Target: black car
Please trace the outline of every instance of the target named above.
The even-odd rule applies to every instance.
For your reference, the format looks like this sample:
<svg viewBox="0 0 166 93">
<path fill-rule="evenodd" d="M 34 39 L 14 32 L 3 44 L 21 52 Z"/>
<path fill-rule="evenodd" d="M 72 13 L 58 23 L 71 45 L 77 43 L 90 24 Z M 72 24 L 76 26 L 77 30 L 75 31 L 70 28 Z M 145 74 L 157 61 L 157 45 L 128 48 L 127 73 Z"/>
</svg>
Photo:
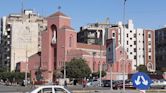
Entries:
<svg viewBox="0 0 166 93">
<path fill-rule="evenodd" d="M 105 87 L 110 87 L 110 80 L 102 80 L 102 86 Z M 112 87 L 115 87 L 115 81 L 113 79 L 112 83 Z"/>
<path fill-rule="evenodd" d="M 110 87 L 110 80 L 102 80 L 102 86 L 105 87 Z"/>
</svg>

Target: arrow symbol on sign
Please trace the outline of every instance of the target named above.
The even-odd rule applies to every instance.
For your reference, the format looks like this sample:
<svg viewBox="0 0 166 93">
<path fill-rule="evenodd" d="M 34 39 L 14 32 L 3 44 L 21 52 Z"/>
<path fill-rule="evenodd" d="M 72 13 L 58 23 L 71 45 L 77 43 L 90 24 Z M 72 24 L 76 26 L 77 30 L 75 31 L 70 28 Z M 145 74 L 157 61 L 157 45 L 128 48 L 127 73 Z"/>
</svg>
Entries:
<svg viewBox="0 0 166 93">
<path fill-rule="evenodd" d="M 139 77 L 138 75 L 137 80 L 135 80 L 135 84 L 137 85 L 141 84 L 140 79 L 140 75 Z"/>
<path fill-rule="evenodd" d="M 144 85 L 148 85 L 148 81 L 146 80 L 145 79 L 142 75 L 141 78 L 143 82 L 142 82 Z"/>
</svg>

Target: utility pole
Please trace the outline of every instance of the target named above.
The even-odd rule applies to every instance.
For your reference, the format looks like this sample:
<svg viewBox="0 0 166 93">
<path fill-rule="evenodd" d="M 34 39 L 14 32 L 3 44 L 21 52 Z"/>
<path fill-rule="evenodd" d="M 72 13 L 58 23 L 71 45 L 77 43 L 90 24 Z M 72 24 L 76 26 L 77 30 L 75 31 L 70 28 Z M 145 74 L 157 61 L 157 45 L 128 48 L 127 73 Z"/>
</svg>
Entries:
<svg viewBox="0 0 166 93">
<path fill-rule="evenodd" d="M 100 65 L 99 69 L 99 73 L 100 85 L 101 87 L 102 78 L 101 80 L 102 76 L 102 68 L 101 55 L 101 50 L 102 46 L 101 48 L 102 42 L 101 32 L 98 32 L 98 27 L 97 29 L 97 33 L 99 34 L 98 37 L 98 41 L 100 45 L 100 59 L 99 64 L 100 62 L 99 66 Z"/>
<path fill-rule="evenodd" d="M 126 4 L 126 0 L 124 0 L 123 11 L 123 92 L 125 93 L 125 12 Z"/>
<path fill-rule="evenodd" d="M 101 55 L 101 41 L 100 43 L 100 85 L 101 87 L 101 83 L 102 79 L 101 80 L 102 76 L 102 68 Z"/>
<path fill-rule="evenodd" d="M 66 55 L 65 46 L 62 46 L 63 49 L 64 47 L 64 62 L 63 60 L 64 64 L 64 84 L 65 86 L 66 78 L 66 65 L 65 61 L 66 61 L 65 57 Z"/>
<path fill-rule="evenodd" d="M 26 62 L 25 66 L 26 64 L 25 76 L 25 86 L 27 86 L 27 79 L 28 67 L 28 59 L 27 48 L 27 44 L 26 46 Z"/>
</svg>

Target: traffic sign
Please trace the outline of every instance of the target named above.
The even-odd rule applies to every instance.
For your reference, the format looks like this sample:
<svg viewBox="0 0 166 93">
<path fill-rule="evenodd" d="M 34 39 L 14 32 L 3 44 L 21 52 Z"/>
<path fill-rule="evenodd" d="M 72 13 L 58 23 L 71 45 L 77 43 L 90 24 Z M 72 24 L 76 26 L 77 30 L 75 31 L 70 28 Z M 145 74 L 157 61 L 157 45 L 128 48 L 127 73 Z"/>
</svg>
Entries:
<svg viewBox="0 0 166 93">
<path fill-rule="evenodd" d="M 151 86 L 149 85 L 153 82 L 152 81 L 148 75 L 142 72 L 138 72 L 134 74 L 133 74 L 131 79 L 134 87 L 136 87 L 138 89 L 142 90 L 146 90 Z"/>
</svg>

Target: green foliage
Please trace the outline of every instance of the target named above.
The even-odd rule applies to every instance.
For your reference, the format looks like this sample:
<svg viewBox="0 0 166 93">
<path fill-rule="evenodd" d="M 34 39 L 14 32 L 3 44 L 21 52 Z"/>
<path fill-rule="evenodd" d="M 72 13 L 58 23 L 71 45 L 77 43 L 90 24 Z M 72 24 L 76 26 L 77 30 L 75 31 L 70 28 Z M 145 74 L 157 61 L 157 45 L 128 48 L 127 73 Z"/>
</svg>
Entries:
<svg viewBox="0 0 166 93">
<path fill-rule="evenodd" d="M 22 81 L 24 79 L 25 73 L 15 72 L 0 72 L 0 79 L 3 79 L 5 82 L 7 79 L 11 82 L 13 82 L 13 80 L 20 81 Z"/>
<path fill-rule="evenodd" d="M 100 71 L 92 73 L 92 77 L 100 77 Z M 106 76 L 106 71 L 102 71 L 102 73 L 101 71 L 102 77 Z"/>
<path fill-rule="evenodd" d="M 75 58 L 73 59 L 69 62 L 66 63 L 66 71 L 67 77 L 72 78 L 81 78 L 88 77 L 91 73 L 91 71 L 89 67 L 86 63 L 86 60 L 85 60 L 81 58 L 77 59 Z M 63 74 L 63 71 L 62 72 Z"/>
<path fill-rule="evenodd" d="M 0 68 L 0 73 L 3 72 L 7 71 L 6 70 L 5 68 Z"/>
<path fill-rule="evenodd" d="M 147 68 L 145 65 L 139 65 L 137 68 L 137 69 L 139 72 L 143 72 L 148 73 Z"/>
</svg>

